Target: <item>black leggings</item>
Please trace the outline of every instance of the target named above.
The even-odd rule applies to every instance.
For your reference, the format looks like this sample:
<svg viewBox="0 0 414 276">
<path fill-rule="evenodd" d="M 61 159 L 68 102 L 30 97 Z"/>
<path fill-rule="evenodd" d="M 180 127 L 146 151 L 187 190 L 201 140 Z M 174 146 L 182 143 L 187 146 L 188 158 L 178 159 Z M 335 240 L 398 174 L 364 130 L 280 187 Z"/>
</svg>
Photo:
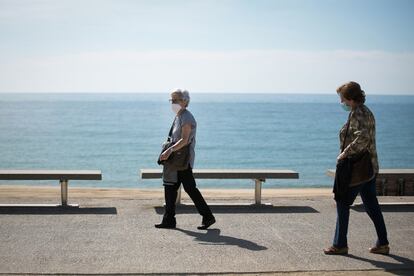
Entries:
<svg viewBox="0 0 414 276">
<path fill-rule="evenodd" d="M 182 183 L 185 191 L 190 197 L 194 203 L 200 215 L 203 216 L 203 219 L 208 219 L 213 217 L 212 213 L 209 207 L 198 189 L 192 172 L 192 169 L 189 165 L 188 169 L 182 171 L 178 171 L 178 182 L 174 185 L 164 185 L 165 201 L 165 209 L 164 220 L 169 221 L 174 220 L 175 216 L 175 212 L 177 193 L 178 189 Z"/>
</svg>

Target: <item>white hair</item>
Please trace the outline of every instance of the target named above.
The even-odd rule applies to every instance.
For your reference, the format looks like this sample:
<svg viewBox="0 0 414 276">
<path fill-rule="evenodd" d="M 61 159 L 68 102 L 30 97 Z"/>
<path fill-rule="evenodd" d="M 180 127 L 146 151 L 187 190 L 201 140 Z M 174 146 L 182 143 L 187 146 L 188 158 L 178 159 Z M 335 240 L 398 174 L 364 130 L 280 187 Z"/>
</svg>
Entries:
<svg viewBox="0 0 414 276">
<path fill-rule="evenodd" d="M 187 106 L 190 101 L 190 96 L 188 91 L 186 90 L 184 90 L 182 91 L 183 99 L 186 103 L 187 101 Z"/>
<path fill-rule="evenodd" d="M 180 89 L 174 89 L 171 94 L 178 94 L 183 101 L 185 102 L 185 103 L 187 107 L 190 101 L 190 96 L 188 91 L 183 89 L 184 90 Z"/>
</svg>

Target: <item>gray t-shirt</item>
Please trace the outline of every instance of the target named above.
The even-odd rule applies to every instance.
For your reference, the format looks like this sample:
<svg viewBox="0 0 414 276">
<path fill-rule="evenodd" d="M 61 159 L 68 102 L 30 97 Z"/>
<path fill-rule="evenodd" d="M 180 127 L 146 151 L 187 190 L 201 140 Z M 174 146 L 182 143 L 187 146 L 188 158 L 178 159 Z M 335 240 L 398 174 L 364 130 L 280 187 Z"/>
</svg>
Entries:
<svg viewBox="0 0 414 276">
<path fill-rule="evenodd" d="M 189 158 L 189 162 L 192 169 L 194 166 L 195 155 L 196 133 L 197 124 L 196 121 L 191 113 L 191 112 L 186 109 L 183 111 L 178 115 L 176 117 L 174 121 L 174 124 L 172 132 L 172 142 L 176 142 L 181 139 L 182 126 L 189 124 L 191 125 L 191 130 L 189 140 L 190 145 L 189 148 L 190 157 Z"/>
</svg>

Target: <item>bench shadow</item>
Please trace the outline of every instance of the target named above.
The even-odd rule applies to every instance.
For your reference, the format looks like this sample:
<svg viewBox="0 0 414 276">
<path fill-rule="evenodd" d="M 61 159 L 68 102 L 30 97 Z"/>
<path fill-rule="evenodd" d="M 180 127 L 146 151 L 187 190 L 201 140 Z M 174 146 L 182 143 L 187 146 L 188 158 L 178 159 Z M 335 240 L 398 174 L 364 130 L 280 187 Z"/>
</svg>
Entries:
<svg viewBox="0 0 414 276">
<path fill-rule="evenodd" d="M 0 214 L 11 215 L 70 215 L 83 214 L 106 215 L 116 215 L 118 210 L 114 207 L 95 207 L 91 208 L 85 207 L 86 208 L 78 207 L 63 207 L 59 206 L 55 207 L 41 207 L 19 206 L 0 206 Z"/>
<path fill-rule="evenodd" d="M 219 234 L 221 233 L 220 229 L 207 229 L 207 233 L 198 232 L 177 228 L 175 230 L 186 234 L 195 238 L 195 240 L 200 242 L 200 244 L 211 245 L 226 245 L 237 246 L 244 249 L 255 251 L 267 250 L 267 247 L 261 246 L 254 242 L 247 240 Z"/>
<path fill-rule="evenodd" d="M 346 257 L 369 263 L 379 268 L 391 273 L 395 275 L 403 275 L 401 276 L 409 275 L 413 275 L 414 265 L 414 261 L 410 259 L 396 255 L 392 254 L 385 256 L 390 258 L 398 262 L 399 263 L 392 263 L 388 262 L 369 259 L 363 257 L 357 256 L 350 254 L 349 253 Z"/>
<path fill-rule="evenodd" d="M 395 205 L 381 205 L 381 211 L 384 212 L 414 212 L 414 204 L 399 205 L 397 204 Z M 358 212 L 365 212 L 364 206 L 362 205 L 358 205 L 356 206 L 351 206 L 352 209 Z"/>
<path fill-rule="evenodd" d="M 213 213 L 320 213 L 312 207 L 306 206 L 283 206 L 261 205 L 258 206 L 254 205 L 209 205 Z M 194 205 L 176 205 L 176 214 L 187 214 L 198 213 Z M 164 206 L 155 206 L 154 208 L 157 214 L 164 214 Z"/>
</svg>

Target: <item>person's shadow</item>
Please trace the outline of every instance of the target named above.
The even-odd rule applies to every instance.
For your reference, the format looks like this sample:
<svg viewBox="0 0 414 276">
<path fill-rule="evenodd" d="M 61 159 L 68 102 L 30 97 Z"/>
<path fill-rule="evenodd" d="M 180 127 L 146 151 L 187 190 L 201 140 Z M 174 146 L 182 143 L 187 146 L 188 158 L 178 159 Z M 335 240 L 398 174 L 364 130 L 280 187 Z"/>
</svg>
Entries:
<svg viewBox="0 0 414 276">
<path fill-rule="evenodd" d="M 220 235 L 220 229 L 207 229 L 206 233 L 195 232 L 193 231 L 176 228 L 176 230 L 184 233 L 195 238 L 196 241 L 199 241 L 203 244 L 214 245 L 231 245 L 254 251 L 266 250 L 267 248 L 251 241 L 246 240 L 232 237 L 228 236 Z"/>
<path fill-rule="evenodd" d="M 358 260 L 370 263 L 377 267 L 382 269 L 395 275 L 413 275 L 414 265 L 414 261 L 410 259 L 403 257 L 391 254 L 387 255 L 387 257 L 389 257 L 395 260 L 400 263 L 393 263 L 381 261 L 374 260 L 361 257 L 350 254 L 346 256 L 357 260 Z"/>
</svg>

